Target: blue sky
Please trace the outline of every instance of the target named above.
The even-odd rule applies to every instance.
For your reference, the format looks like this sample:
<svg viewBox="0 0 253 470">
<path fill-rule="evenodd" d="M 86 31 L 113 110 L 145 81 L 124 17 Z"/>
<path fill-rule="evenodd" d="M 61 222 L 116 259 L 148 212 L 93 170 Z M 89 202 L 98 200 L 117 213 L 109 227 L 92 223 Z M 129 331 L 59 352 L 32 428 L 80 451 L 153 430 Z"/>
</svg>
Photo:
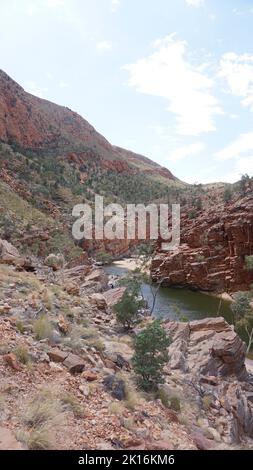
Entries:
<svg viewBox="0 0 253 470">
<path fill-rule="evenodd" d="M 82 115 L 112 143 L 146 155 L 168 168 L 178 177 L 187 182 L 237 181 L 244 172 L 253 175 L 253 1 L 245 0 L 25 0 L 0 0 L 0 67 L 31 93 L 69 107 Z"/>
</svg>

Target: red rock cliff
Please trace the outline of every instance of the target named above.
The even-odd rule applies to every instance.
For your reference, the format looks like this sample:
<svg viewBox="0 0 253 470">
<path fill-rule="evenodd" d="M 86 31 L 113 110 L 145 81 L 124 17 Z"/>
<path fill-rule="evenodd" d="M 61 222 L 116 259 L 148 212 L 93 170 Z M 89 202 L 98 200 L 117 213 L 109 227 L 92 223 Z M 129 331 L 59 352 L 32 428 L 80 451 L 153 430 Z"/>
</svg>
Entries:
<svg viewBox="0 0 253 470">
<path fill-rule="evenodd" d="M 216 292 L 246 290 L 253 282 L 253 272 L 246 269 L 245 264 L 245 256 L 253 254 L 253 199 L 250 195 L 236 201 L 232 204 L 222 205 L 211 210 L 203 211 L 195 220 L 189 220 L 187 213 L 181 216 L 181 244 L 175 252 L 162 252 L 160 243 L 152 263 L 151 270 L 152 276 L 155 281 L 164 279 L 164 284 L 170 286 L 182 286 Z"/>
</svg>

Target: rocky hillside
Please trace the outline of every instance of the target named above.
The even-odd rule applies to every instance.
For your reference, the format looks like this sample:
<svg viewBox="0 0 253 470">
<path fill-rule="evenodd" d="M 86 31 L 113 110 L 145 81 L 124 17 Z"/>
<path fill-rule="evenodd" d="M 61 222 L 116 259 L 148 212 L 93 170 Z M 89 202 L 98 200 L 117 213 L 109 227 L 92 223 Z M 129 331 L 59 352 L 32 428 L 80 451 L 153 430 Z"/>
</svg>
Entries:
<svg viewBox="0 0 253 470">
<path fill-rule="evenodd" d="M 70 153 L 69 158 L 82 164 L 88 159 L 99 158 L 103 167 L 114 170 L 133 172 L 133 167 L 143 170 L 152 176 L 160 176 L 166 180 L 175 180 L 174 176 L 167 170 L 147 158 L 113 146 L 84 119 L 76 113 L 65 107 L 54 104 L 25 92 L 23 88 L 14 81 L 4 72 L 0 70 L 0 141 L 10 144 L 13 143 L 23 149 L 55 151 L 55 156 Z"/>
<path fill-rule="evenodd" d="M 113 306 L 125 292 L 123 287 L 108 290 L 106 277 L 102 270 L 91 265 L 87 259 L 80 266 L 70 267 L 59 265 L 54 269 L 37 261 L 33 273 L 22 269 L 26 262 L 15 248 L 2 239 L 0 257 L 0 449 L 129 449 L 133 450 L 216 449 L 252 449 L 253 418 L 252 413 L 252 378 L 245 366 L 245 345 L 226 322 L 221 318 L 185 323 L 168 322 L 164 324 L 172 340 L 169 350 L 169 359 L 164 368 L 165 383 L 160 385 L 157 393 L 144 393 L 136 385 L 132 363 L 134 334 L 123 331 L 116 322 Z M 146 317 L 137 328 L 141 328 L 151 320 Z"/>
<path fill-rule="evenodd" d="M 0 211 L 0 235 L 19 245 L 21 237 L 25 242 L 22 247 L 26 248 L 26 241 L 29 240 L 28 249 L 37 254 L 48 254 L 51 250 L 50 243 L 61 248 L 67 256 L 72 257 L 76 250 L 69 234 L 73 220 L 71 215 L 74 204 L 87 202 L 93 204 L 95 194 L 104 195 L 106 203 L 117 202 L 122 204 L 131 203 L 146 203 L 166 197 L 184 186 L 166 169 L 161 167 L 147 158 L 113 146 L 84 119 L 69 109 L 38 98 L 29 94 L 5 73 L 0 70 L 0 191 L 6 194 L 5 201 L 1 202 Z M 127 252 L 129 248 L 129 241 L 115 244 L 111 243 L 107 247 L 94 245 L 87 247 L 93 250 L 106 250 L 115 255 Z"/>
<path fill-rule="evenodd" d="M 163 281 L 164 285 L 172 286 L 187 287 L 209 291 L 224 292 L 232 292 L 240 290 L 248 290 L 253 282 L 253 271 L 246 268 L 245 257 L 253 254 L 253 208 L 252 189 L 250 185 L 244 195 L 237 191 L 232 200 L 226 203 L 222 202 L 218 199 L 214 199 L 213 205 L 202 207 L 192 216 L 190 209 L 182 214 L 181 227 L 181 244 L 178 250 L 174 252 L 162 252 L 159 243 L 151 268 L 152 276 L 155 281 Z"/>
</svg>

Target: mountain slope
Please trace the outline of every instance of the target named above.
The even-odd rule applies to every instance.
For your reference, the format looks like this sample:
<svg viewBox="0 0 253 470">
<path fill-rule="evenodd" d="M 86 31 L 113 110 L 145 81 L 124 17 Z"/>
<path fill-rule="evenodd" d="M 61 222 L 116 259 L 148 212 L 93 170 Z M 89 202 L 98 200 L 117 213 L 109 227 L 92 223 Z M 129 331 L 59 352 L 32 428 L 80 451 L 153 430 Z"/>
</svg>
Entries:
<svg viewBox="0 0 253 470">
<path fill-rule="evenodd" d="M 65 107 L 54 104 L 25 92 L 23 88 L 14 81 L 4 72 L 0 70 L 0 141 L 7 143 L 14 143 L 19 145 L 21 149 L 43 150 L 68 153 L 72 152 L 77 153 L 80 161 L 89 158 L 100 158 L 106 167 L 113 168 L 113 164 L 106 161 L 114 162 L 116 169 L 125 170 L 132 166 L 132 170 L 138 168 L 154 176 L 162 176 L 166 181 L 175 179 L 169 170 L 164 169 L 147 158 L 113 146 L 84 119 L 76 113 Z"/>
<path fill-rule="evenodd" d="M 123 205 L 130 203 L 148 203 L 160 199 L 164 200 L 185 186 L 168 171 L 145 157 L 112 145 L 84 119 L 76 113 L 67 108 L 36 97 L 28 93 L 4 72 L 0 70 L 0 182 L 6 189 L 6 203 L 0 206 L 0 236 L 16 243 L 21 239 L 25 242 L 34 238 L 36 247 L 35 253 L 47 253 L 48 248 L 36 242 L 36 234 L 40 233 L 40 219 L 45 221 L 41 228 L 46 228 L 48 217 L 54 223 L 53 232 L 61 230 L 65 242 L 59 241 L 59 249 L 65 250 L 69 256 L 76 251 L 68 248 L 74 244 L 69 231 L 74 220 L 71 215 L 73 206 L 79 203 L 94 203 L 95 193 L 104 196 L 106 203 L 117 202 Z M 34 223 L 24 224 L 13 210 L 9 210 L 8 202 L 12 193 L 17 197 L 18 204 L 36 215 Z M 128 243 L 122 241 L 122 246 L 109 248 L 120 254 L 128 249 Z M 14 226 L 15 230 L 6 230 L 7 226 Z M 50 248 L 50 237 L 48 243 Z"/>
</svg>

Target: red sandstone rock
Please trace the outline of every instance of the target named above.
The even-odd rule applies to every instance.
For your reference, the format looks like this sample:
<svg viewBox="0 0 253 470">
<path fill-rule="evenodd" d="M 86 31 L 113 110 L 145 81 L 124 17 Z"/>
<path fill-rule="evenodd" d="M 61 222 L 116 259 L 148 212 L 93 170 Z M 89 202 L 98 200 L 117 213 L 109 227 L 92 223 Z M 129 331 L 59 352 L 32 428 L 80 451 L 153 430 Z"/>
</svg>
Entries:
<svg viewBox="0 0 253 470">
<path fill-rule="evenodd" d="M 152 279 L 156 281 L 164 280 L 163 285 L 169 285 L 191 287 L 203 290 L 220 292 L 229 291 L 247 290 L 253 282 L 253 272 L 245 269 L 245 256 L 253 254 L 253 197 L 249 195 L 225 207 L 221 204 L 210 210 L 202 211 L 197 218 L 190 221 L 187 214 L 182 214 L 181 221 L 181 243 L 178 249 L 172 252 L 161 252 L 161 242 L 158 243 L 157 252 L 151 264 Z"/>
<path fill-rule="evenodd" d="M 85 366 L 85 364 L 83 360 L 78 356 L 74 354 L 70 353 L 65 360 L 64 359 L 63 365 L 67 367 L 70 373 L 71 372 L 72 374 L 77 373 L 81 373 L 83 370 Z"/>
<path fill-rule="evenodd" d="M 121 287 L 117 288 L 111 289 L 103 293 L 106 303 L 109 307 L 112 307 L 118 303 L 122 298 L 126 290 L 126 288 L 124 287 Z"/>
<path fill-rule="evenodd" d="M 91 382 L 96 381 L 98 377 L 97 378 L 97 374 L 91 371 L 87 370 L 82 373 L 82 377 L 86 379 L 86 381 Z"/>
<path fill-rule="evenodd" d="M 10 353 L 3 356 L 4 361 L 13 369 L 16 371 L 20 371 L 22 369 L 20 364 L 17 359 L 16 355 L 14 353 Z"/>
<path fill-rule="evenodd" d="M 64 361 L 68 355 L 69 354 L 56 348 L 51 350 L 47 353 L 51 361 L 59 363 L 64 362 Z"/>
<path fill-rule="evenodd" d="M 8 264 L 12 264 L 18 266 L 24 266 L 25 262 L 24 258 L 22 258 L 17 249 L 11 244 L 5 240 L 0 240 L 0 263 Z"/>
<path fill-rule="evenodd" d="M 240 380 L 245 380 L 248 376 L 245 365 L 246 345 L 235 332 L 232 326 L 227 324 L 224 318 L 220 317 L 189 322 L 188 324 L 173 322 L 167 322 L 166 328 L 173 341 L 169 348 L 170 366 L 173 369 L 179 369 L 186 372 L 203 376 L 223 376 L 221 377 L 233 376 Z"/>
</svg>

